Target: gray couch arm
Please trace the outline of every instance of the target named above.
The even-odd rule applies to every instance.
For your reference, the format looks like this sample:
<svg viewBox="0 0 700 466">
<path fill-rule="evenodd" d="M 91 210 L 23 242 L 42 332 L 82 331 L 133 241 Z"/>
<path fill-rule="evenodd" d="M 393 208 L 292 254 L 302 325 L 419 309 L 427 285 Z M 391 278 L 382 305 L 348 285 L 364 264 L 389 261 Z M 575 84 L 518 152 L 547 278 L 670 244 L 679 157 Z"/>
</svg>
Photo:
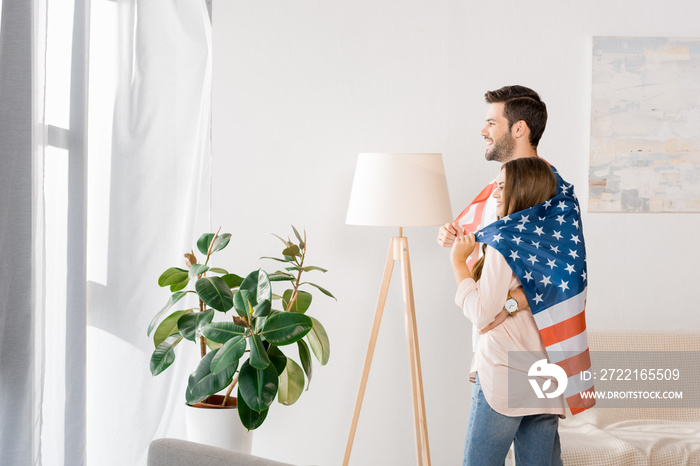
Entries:
<svg viewBox="0 0 700 466">
<path fill-rule="evenodd" d="M 276 466 L 293 466 L 287 463 L 282 463 L 242 453 L 235 452 L 211 446 L 175 439 L 154 439 L 149 446 L 147 466 Z"/>
</svg>

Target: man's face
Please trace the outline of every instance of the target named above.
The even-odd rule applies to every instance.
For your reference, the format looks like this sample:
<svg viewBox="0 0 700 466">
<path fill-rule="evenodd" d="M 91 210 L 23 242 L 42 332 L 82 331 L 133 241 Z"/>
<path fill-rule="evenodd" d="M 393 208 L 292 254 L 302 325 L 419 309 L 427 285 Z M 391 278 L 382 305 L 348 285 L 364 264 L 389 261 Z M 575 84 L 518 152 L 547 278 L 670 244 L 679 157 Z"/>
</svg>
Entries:
<svg viewBox="0 0 700 466">
<path fill-rule="evenodd" d="M 515 145 L 515 141 L 510 132 L 508 121 L 504 115 L 504 103 L 494 103 L 489 105 L 486 117 L 486 123 L 480 134 L 483 136 L 487 143 L 485 155 L 486 160 L 504 163 L 508 161 L 512 158 Z"/>
</svg>

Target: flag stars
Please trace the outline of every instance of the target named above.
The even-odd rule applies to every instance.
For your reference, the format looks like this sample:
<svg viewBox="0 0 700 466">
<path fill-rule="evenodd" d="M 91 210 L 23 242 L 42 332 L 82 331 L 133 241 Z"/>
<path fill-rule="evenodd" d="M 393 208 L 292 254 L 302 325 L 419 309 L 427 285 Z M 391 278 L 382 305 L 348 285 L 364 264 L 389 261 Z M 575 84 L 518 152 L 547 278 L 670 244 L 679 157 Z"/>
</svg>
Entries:
<svg viewBox="0 0 700 466">
<path fill-rule="evenodd" d="M 563 211 L 564 209 L 565 211 L 567 207 L 565 202 L 564 201 L 560 201 L 557 206 L 557 207 Z"/>
<path fill-rule="evenodd" d="M 513 236 L 512 238 L 515 243 L 519 246 L 522 241 L 521 237 Z"/>
<path fill-rule="evenodd" d="M 539 282 L 541 283 L 546 287 L 547 285 L 552 284 L 551 279 L 550 281 L 551 276 L 543 276 L 543 279 Z"/>
<path fill-rule="evenodd" d="M 523 223 L 524 224 L 529 222 L 529 216 L 524 216 L 520 218 L 519 221 Z"/>
<path fill-rule="evenodd" d="M 552 269 L 557 266 L 554 259 L 548 259 L 548 261 L 547 266 L 549 266 L 551 270 Z"/>
<path fill-rule="evenodd" d="M 560 225 L 564 223 L 565 223 L 564 216 L 565 215 L 559 215 L 558 217 L 557 215 L 556 221 L 559 222 Z"/>
<path fill-rule="evenodd" d="M 517 251 L 511 251 L 511 254 L 508 256 L 513 260 L 519 259 L 519 256 Z"/>
<path fill-rule="evenodd" d="M 572 236 L 571 240 L 577 244 L 580 242 L 579 236 L 577 235 L 572 235 Z"/>
<path fill-rule="evenodd" d="M 562 289 L 562 292 L 567 291 L 565 290 L 569 289 L 568 285 L 568 281 L 564 281 L 563 279 L 560 285 L 556 285 Z"/>
<path fill-rule="evenodd" d="M 574 209 L 577 213 L 580 213 L 579 208 L 579 207 L 580 206 L 576 205 L 575 204 Z"/>
<path fill-rule="evenodd" d="M 554 234 L 552 236 L 558 240 L 561 240 L 563 237 L 559 231 L 554 231 Z"/>
<path fill-rule="evenodd" d="M 499 243 L 503 238 L 500 232 L 491 239 L 497 243 Z"/>
<path fill-rule="evenodd" d="M 504 223 L 506 223 L 511 220 L 513 220 L 509 217 L 511 216 L 506 216 L 501 219 Z"/>
<path fill-rule="evenodd" d="M 540 236 L 545 233 L 544 232 L 542 227 L 538 226 L 537 228 L 536 226 L 534 233 L 538 235 L 539 236 Z"/>
<path fill-rule="evenodd" d="M 521 233 L 524 230 L 526 230 L 524 223 L 520 223 L 514 228 L 517 228 Z"/>
<path fill-rule="evenodd" d="M 573 220 L 572 223 L 576 228 L 576 229 L 580 229 L 579 222 L 578 220 Z"/>
<path fill-rule="evenodd" d="M 569 250 L 569 251 L 568 255 L 573 256 L 571 257 L 575 259 L 578 258 L 578 252 L 575 250 Z"/>
<path fill-rule="evenodd" d="M 571 274 L 571 273 L 575 272 L 574 265 L 572 264 L 567 264 L 567 267 L 565 269 L 569 274 L 570 276 Z"/>
<path fill-rule="evenodd" d="M 587 273 L 585 269 L 582 274 L 581 275 L 581 276 L 585 282 L 587 279 Z"/>
<path fill-rule="evenodd" d="M 533 265 L 537 262 L 539 262 L 536 257 L 536 255 L 529 255 L 529 258 L 527 260 L 531 262 L 532 266 Z"/>
<path fill-rule="evenodd" d="M 527 271 L 529 272 L 526 272 L 523 278 L 525 280 L 528 282 L 532 281 L 534 280 L 532 276 L 532 272 L 531 271 Z"/>
<path fill-rule="evenodd" d="M 570 187 L 569 187 L 564 184 L 563 183 L 560 187 L 562 194 L 567 194 L 567 192 Z"/>
<path fill-rule="evenodd" d="M 552 206 L 552 201 L 551 199 L 546 201 L 545 201 L 544 205 L 545 209 L 547 209 Z"/>
<path fill-rule="evenodd" d="M 533 241 L 531 242 L 532 246 L 533 246 L 537 249 L 541 248 L 540 247 L 540 243 L 535 241 Z"/>
<path fill-rule="evenodd" d="M 538 304 L 542 302 L 543 302 L 543 295 L 539 294 L 536 293 L 536 295 L 534 299 L 535 303 Z"/>
<path fill-rule="evenodd" d="M 555 254 L 559 254 L 560 252 L 558 246 L 554 245 L 553 244 L 550 248 Z"/>
<path fill-rule="evenodd" d="M 544 221 L 546 220 L 546 216 L 544 217 L 538 217 L 539 219 L 539 221 Z"/>
</svg>

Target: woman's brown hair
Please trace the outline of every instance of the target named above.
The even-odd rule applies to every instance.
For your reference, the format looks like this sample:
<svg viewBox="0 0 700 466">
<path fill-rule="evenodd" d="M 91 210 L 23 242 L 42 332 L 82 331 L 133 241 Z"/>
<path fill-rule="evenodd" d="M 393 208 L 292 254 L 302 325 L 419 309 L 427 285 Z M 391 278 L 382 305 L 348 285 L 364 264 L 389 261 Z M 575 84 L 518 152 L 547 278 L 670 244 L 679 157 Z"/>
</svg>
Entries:
<svg viewBox="0 0 700 466">
<path fill-rule="evenodd" d="M 502 166 L 505 172 L 504 194 L 502 199 L 505 215 L 510 215 L 514 213 L 542 203 L 556 195 L 556 180 L 548 163 L 537 157 L 526 157 L 511 160 Z M 484 261 L 484 253 L 475 264 L 471 274 L 476 281 L 480 278 Z"/>
</svg>

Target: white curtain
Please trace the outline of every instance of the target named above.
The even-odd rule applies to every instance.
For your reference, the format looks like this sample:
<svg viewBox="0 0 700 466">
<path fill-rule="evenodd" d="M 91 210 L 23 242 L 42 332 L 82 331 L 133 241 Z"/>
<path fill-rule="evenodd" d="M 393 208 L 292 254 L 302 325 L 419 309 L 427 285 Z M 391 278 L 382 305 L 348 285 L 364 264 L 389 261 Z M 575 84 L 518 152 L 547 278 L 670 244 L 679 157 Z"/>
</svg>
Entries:
<svg viewBox="0 0 700 466">
<path fill-rule="evenodd" d="M 170 295 L 156 285 L 159 274 L 169 266 L 184 264 L 182 254 L 191 248 L 199 234 L 210 228 L 211 25 L 205 0 L 0 0 L 0 350 L 0 465 L 145 465 L 148 445 L 154 437 L 184 437 L 184 392 L 187 375 L 195 365 L 198 348 L 182 346 L 175 365 L 159 378 L 151 378 L 148 365 L 153 346 L 146 334 L 146 326 Z M 89 118 L 87 109 L 87 65 L 90 71 Z M 65 45 L 46 37 L 62 34 L 67 38 Z"/>
<path fill-rule="evenodd" d="M 158 277 L 167 267 L 184 265 L 183 254 L 193 248 L 198 235 L 210 228 L 211 24 L 204 0 L 153 0 L 131 1 L 92 0 L 90 74 L 88 219 L 87 440 L 89 465 L 145 465 L 147 447 L 152 439 L 165 436 L 184 437 L 184 393 L 188 373 L 194 369 L 198 352 L 196 345 L 183 345 L 173 366 L 155 379 L 150 375 L 149 362 L 154 346 L 145 333 L 149 322 L 171 296 L 168 290 L 157 286 Z"/>
</svg>

